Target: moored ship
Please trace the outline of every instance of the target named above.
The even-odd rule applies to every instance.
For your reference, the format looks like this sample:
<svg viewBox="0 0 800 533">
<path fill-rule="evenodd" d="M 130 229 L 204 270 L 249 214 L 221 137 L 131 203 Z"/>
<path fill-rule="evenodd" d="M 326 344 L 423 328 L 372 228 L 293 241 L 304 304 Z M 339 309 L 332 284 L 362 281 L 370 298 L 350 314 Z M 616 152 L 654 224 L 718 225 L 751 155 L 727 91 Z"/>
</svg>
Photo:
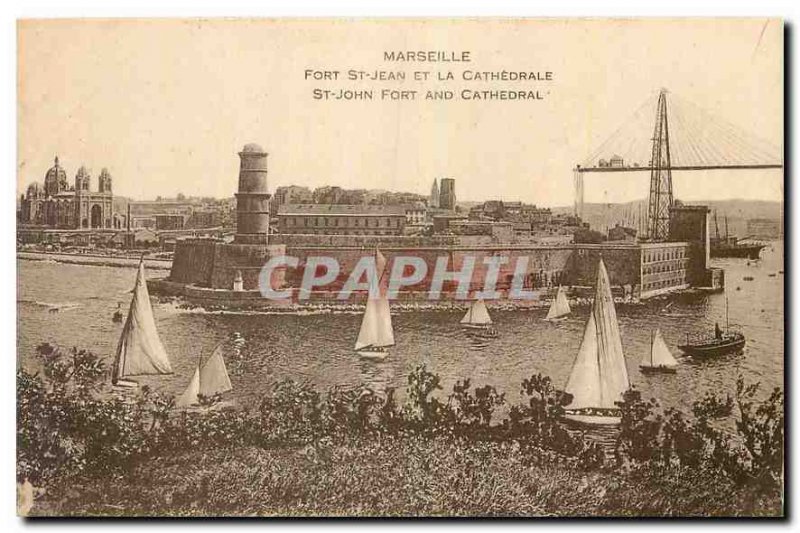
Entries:
<svg viewBox="0 0 800 533">
<path fill-rule="evenodd" d="M 715 231 L 715 236 L 710 238 L 710 256 L 713 258 L 745 258 L 754 260 L 759 259 L 761 250 L 767 245 L 753 242 L 744 243 L 735 236 L 729 236 L 728 231 L 727 215 L 725 218 L 725 237 L 720 237 L 717 221 L 716 210 L 714 215 Z"/>
</svg>

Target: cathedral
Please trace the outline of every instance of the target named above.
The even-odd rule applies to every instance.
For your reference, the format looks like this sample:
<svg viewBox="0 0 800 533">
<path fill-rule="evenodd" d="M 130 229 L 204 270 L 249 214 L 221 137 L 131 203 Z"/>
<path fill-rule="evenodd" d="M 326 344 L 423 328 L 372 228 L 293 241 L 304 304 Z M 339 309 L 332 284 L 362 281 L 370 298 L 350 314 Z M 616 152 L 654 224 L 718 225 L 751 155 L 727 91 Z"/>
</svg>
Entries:
<svg viewBox="0 0 800 533">
<path fill-rule="evenodd" d="M 19 224 L 28 224 L 61 229 L 117 229 L 124 228 L 124 216 L 113 213 L 112 178 L 107 169 L 103 168 L 99 176 L 98 191 L 91 191 L 91 175 L 83 165 L 77 170 L 73 187 L 68 184 L 66 172 L 56 156 L 54 166 L 47 171 L 43 186 L 39 183 L 32 183 L 21 199 Z"/>
</svg>

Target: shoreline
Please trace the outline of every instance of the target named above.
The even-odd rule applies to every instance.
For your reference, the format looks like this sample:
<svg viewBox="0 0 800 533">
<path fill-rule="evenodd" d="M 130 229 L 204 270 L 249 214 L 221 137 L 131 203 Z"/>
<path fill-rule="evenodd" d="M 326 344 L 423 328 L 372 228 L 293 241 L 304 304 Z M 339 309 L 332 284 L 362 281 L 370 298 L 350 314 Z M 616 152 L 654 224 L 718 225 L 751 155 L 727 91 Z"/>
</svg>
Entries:
<svg viewBox="0 0 800 533">
<path fill-rule="evenodd" d="M 300 301 L 295 297 L 284 300 L 272 300 L 265 298 L 257 290 L 239 291 L 208 288 L 172 282 L 165 278 L 149 278 L 147 282 L 150 294 L 161 300 L 178 302 L 179 307 L 187 309 L 201 309 L 208 312 L 315 314 L 342 313 L 362 313 L 366 304 L 366 294 L 355 293 L 347 300 L 338 300 L 336 292 L 314 291 L 308 300 Z M 402 297 L 391 300 L 391 312 L 466 310 L 474 300 L 468 299 L 457 299 L 453 294 L 438 300 L 429 300 L 426 291 L 421 292 L 401 293 Z M 488 308 L 494 311 L 548 310 L 557 287 L 540 289 L 535 299 L 511 299 L 505 298 L 484 301 Z M 646 300 L 615 298 L 616 305 L 642 306 L 650 302 L 659 302 L 678 297 L 684 293 L 676 293 L 672 295 L 663 295 Z M 569 297 L 569 303 L 572 308 L 583 308 L 591 305 L 591 297 Z"/>
<path fill-rule="evenodd" d="M 17 259 L 32 261 L 52 261 L 60 263 L 93 266 L 103 266 L 119 268 L 137 268 L 139 263 L 139 257 L 120 256 L 110 256 L 95 254 L 79 254 L 63 252 L 47 252 L 17 251 Z M 144 261 L 146 268 L 153 270 L 163 270 L 170 271 L 172 264 L 172 260 L 149 258 L 145 257 Z"/>
</svg>

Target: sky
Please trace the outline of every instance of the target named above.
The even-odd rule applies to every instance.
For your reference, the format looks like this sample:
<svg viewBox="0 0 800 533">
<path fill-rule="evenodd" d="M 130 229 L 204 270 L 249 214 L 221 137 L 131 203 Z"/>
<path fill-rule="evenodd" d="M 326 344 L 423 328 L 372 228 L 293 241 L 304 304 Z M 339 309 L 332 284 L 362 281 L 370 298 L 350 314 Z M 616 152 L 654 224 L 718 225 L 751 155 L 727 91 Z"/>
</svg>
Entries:
<svg viewBox="0 0 800 533">
<path fill-rule="evenodd" d="M 114 178 L 114 194 L 140 199 L 177 195 L 228 197 L 235 192 L 238 176 L 238 152 L 245 143 L 256 142 L 269 151 L 269 189 L 288 184 L 396 190 L 428 194 L 433 178 L 455 177 L 459 200 L 507 199 L 547 206 L 570 205 L 573 201 L 573 167 L 604 142 L 627 118 L 663 88 L 689 102 L 781 150 L 783 135 L 783 30 L 781 21 L 761 19 L 535 20 L 506 19 L 416 20 L 174 20 L 22 20 L 18 26 L 18 193 L 44 176 L 57 154 L 72 184 L 79 165 L 91 169 L 94 189 L 101 169 L 106 166 Z M 731 198 L 783 200 L 781 170 L 674 173 L 674 195 L 686 201 Z M 406 90 L 539 90 L 542 101 L 382 101 L 379 94 L 385 87 Z M 646 173 L 586 175 L 586 202 L 620 202 L 646 197 L 650 178 Z M 339 71 L 342 78 L 348 69 L 414 72 L 454 73 L 456 81 L 388 81 L 358 82 L 305 79 L 305 69 Z M 384 61 L 384 50 L 469 51 L 470 63 L 395 63 Z M 552 72 L 552 81 L 469 82 L 458 79 L 463 70 Z M 374 101 L 315 101 L 313 89 L 373 89 Z M 652 122 L 646 119 L 639 140 L 652 137 Z"/>
</svg>

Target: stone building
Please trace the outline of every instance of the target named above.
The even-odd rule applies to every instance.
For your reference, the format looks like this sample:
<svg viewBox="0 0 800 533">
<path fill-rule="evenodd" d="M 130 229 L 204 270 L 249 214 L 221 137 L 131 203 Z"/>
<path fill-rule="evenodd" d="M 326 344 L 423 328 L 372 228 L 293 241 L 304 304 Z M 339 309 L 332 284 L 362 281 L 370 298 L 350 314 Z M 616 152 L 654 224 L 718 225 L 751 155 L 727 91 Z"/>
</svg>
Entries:
<svg viewBox="0 0 800 533">
<path fill-rule="evenodd" d="M 282 205 L 288 204 L 309 203 L 313 203 L 313 193 L 308 187 L 292 185 L 277 187 L 271 201 L 271 212 L 277 213 Z"/>
<path fill-rule="evenodd" d="M 662 243 L 642 243 L 640 261 L 641 267 L 641 293 L 647 296 L 651 296 L 689 287 L 688 272 L 690 257 L 690 244 L 685 242 L 666 242 Z"/>
<path fill-rule="evenodd" d="M 613 227 L 608 229 L 608 241 L 615 241 L 636 242 L 637 238 L 637 230 L 633 228 L 622 226 L 618 223 Z"/>
<path fill-rule="evenodd" d="M 270 204 L 271 196 L 268 191 L 268 177 L 267 152 L 258 145 L 253 143 L 245 145 L 238 155 L 240 160 L 238 187 L 236 194 L 236 232 L 232 243 L 216 238 L 191 238 L 176 241 L 173 263 L 168 281 L 176 284 L 215 289 L 223 289 L 240 292 L 259 292 L 259 275 L 263 266 L 271 257 L 285 255 L 285 246 L 269 244 Z M 282 273 L 276 270 L 269 282 L 274 288 L 282 285 Z"/>
<path fill-rule="evenodd" d="M 400 205 L 342 205 L 320 204 L 287 204 L 280 207 L 278 213 L 278 232 L 284 234 L 318 234 L 341 235 L 402 235 L 406 222 L 406 206 Z"/>
<path fill-rule="evenodd" d="M 440 184 L 439 204 L 439 208 L 449 210 L 455 210 L 456 204 L 455 179 L 451 178 L 442 178 Z"/>
<path fill-rule="evenodd" d="M 107 169 L 103 168 L 98 179 L 98 189 L 92 192 L 90 172 L 83 165 L 77 170 L 73 187 L 68 184 L 66 170 L 60 165 L 59 158 L 55 157 L 54 165 L 46 173 L 43 186 L 38 183 L 32 183 L 20 200 L 20 224 L 41 226 L 59 229 L 118 229 L 126 227 L 125 214 L 114 212 L 114 199 L 112 191 L 112 178 Z"/>
<path fill-rule="evenodd" d="M 406 205 L 405 208 L 406 222 L 411 225 L 421 225 L 427 222 L 428 211 L 426 205 L 422 202 L 417 202 Z"/>
<path fill-rule="evenodd" d="M 677 203 L 670 210 L 669 241 L 677 241 L 689 243 L 689 249 L 687 253 L 689 261 L 686 266 L 688 283 L 693 286 L 707 286 L 711 285 L 710 278 L 713 274 L 710 268 L 710 243 L 709 220 L 710 209 L 704 205 L 682 205 Z"/>
</svg>

